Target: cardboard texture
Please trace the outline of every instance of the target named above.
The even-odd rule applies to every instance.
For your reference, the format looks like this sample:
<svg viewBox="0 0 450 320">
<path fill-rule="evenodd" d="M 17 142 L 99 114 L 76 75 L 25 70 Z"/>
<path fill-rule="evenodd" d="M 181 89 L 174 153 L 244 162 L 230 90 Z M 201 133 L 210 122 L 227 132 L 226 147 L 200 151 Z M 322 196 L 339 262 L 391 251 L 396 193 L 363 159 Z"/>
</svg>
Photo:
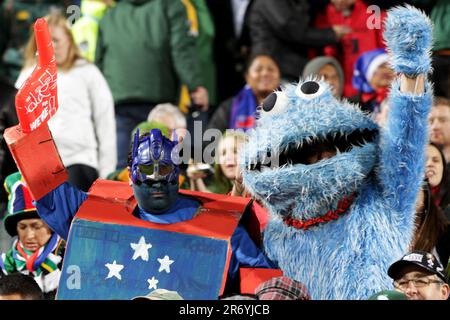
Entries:
<svg viewBox="0 0 450 320">
<path fill-rule="evenodd" d="M 67 180 L 68 176 L 60 157 L 47 124 L 45 124 L 29 133 L 24 133 L 19 125 L 9 128 L 5 130 L 4 137 L 18 168 L 29 188 L 31 194 L 34 200 L 38 200 L 52 190 Z"/>
</svg>

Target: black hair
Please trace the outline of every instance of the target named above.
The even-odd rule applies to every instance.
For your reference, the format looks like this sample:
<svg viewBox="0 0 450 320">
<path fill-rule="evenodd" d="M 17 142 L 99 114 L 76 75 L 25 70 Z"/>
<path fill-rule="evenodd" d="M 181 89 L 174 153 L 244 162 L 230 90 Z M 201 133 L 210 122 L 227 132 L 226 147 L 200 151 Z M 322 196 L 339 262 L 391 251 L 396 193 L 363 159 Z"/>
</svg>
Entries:
<svg viewBox="0 0 450 320">
<path fill-rule="evenodd" d="M 278 63 L 275 59 L 275 58 L 268 54 L 253 54 L 249 56 L 245 63 L 244 74 L 247 74 L 250 67 L 255 60 L 260 57 L 267 57 L 271 59 L 275 64 L 277 67 L 279 71 L 280 69 L 280 67 Z"/>
<path fill-rule="evenodd" d="M 435 204 L 435 199 L 431 192 L 431 187 L 426 180 L 422 187 L 422 191 L 424 194 L 424 200 L 423 209 L 417 212 L 416 213 L 416 229 L 414 233 L 413 246 L 412 250 L 419 250 L 429 252 L 431 252 L 446 231 L 449 225 L 449 223 L 442 209 Z"/>
<path fill-rule="evenodd" d="M 446 160 L 443 152 L 441 147 L 433 142 L 429 142 L 429 145 L 435 147 L 433 148 L 437 149 L 440 155 L 443 166 L 443 172 L 441 181 L 439 184 L 439 194 L 435 196 L 442 201 L 440 203 L 441 208 L 444 208 L 450 204 L 450 193 L 449 184 L 450 186 L 449 175 Z"/>
<path fill-rule="evenodd" d="M 5 296 L 17 294 L 21 296 L 23 300 L 43 300 L 44 298 L 43 294 L 40 288 L 34 279 L 30 276 L 19 273 L 15 273 L 13 274 L 7 275 L 0 277 L 0 296 Z"/>
</svg>

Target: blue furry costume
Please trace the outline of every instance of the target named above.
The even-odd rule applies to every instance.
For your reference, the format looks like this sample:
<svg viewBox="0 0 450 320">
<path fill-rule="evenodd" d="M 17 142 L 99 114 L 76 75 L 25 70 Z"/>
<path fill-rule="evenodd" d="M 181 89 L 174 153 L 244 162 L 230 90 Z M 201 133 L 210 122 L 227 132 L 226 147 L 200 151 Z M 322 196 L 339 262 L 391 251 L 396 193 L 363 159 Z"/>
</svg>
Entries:
<svg viewBox="0 0 450 320">
<path fill-rule="evenodd" d="M 388 266 L 407 252 L 412 238 L 416 196 L 422 182 L 424 166 L 424 150 L 427 139 L 427 117 L 432 104 L 432 87 L 426 80 L 424 93 L 401 92 L 399 78 L 393 83 L 389 98 L 390 111 L 387 127 L 382 130 L 371 118 L 349 103 L 335 99 L 326 83 L 309 79 L 296 85 L 290 85 L 268 97 L 261 108 L 258 123 L 245 150 L 244 171 L 243 175 L 245 187 L 269 209 L 271 218 L 264 233 L 264 244 L 269 257 L 278 263 L 285 275 L 305 284 L 313 299 L 366 299 L 376 292 L 393 287 L 387 272 Z M 391 64 L 395 71 L 411 78 L 430 72 L 431 24 L 426 16 L 414 7 L 392 8 L 387 19 L 385 36 L 391 56 Z M 347 199 L 350 204 L 345 213 L 326 221 L 301 229 L 285 224 L 289 219 L 303 222 L 323 217 L 325 213 L 335 210 L 342 199 Z M 318 156 L 323 145 L 334 147 L 336 153 L 333 157 Z M 304 160 L 309 151 L 309 156 L 319 158 L 317 162 Z"/>
</svg>

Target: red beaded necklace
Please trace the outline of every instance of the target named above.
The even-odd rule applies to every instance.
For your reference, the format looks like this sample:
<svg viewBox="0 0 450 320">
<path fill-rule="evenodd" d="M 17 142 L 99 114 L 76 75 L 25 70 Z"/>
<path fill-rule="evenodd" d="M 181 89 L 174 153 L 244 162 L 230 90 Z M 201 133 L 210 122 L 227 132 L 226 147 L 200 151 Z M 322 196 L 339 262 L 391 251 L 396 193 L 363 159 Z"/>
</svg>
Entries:
<svg viewBox="0 0 450 320">
<path fill-rule="evenodd" d="M 354 198 L 354 194 L 351 195 L 343 199 L 338 202 L 338 208 L 335 210 L 331 210 L 327 212 L 324 216 L 313 218 L 303 221 L 290 217 L 285 217 L 283 220 L 285 224 L 291 227 L 298 229 L 302 229 L 307 230 L 311 227 L 317 225 L 321 223 L 325 223 L 333 220 L 337 220 L 341 216 L 345 214 L 350 206 L 353 202 Z"/>
</svg>

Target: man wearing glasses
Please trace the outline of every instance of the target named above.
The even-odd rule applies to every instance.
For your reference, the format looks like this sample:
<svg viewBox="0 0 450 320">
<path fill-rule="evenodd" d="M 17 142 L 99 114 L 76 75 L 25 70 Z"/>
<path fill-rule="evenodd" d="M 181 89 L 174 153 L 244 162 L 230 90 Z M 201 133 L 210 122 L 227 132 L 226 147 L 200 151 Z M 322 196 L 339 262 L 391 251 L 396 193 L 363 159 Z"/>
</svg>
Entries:
<svg viewBox="0 0 450 320">
<path fill-rule="evenodd" d="M 388 270 L 388 274 L 394 281 L 394 287 L 405 294 L 409 300 L 447 300 L 450 293 L 450 289 L 446 281 L 442 264 L 437 260 L 435 256 L 430 253 L 419 251 L 412 251 L 404 256 L 398 261 L 392 264 Z"/>
</svg>

